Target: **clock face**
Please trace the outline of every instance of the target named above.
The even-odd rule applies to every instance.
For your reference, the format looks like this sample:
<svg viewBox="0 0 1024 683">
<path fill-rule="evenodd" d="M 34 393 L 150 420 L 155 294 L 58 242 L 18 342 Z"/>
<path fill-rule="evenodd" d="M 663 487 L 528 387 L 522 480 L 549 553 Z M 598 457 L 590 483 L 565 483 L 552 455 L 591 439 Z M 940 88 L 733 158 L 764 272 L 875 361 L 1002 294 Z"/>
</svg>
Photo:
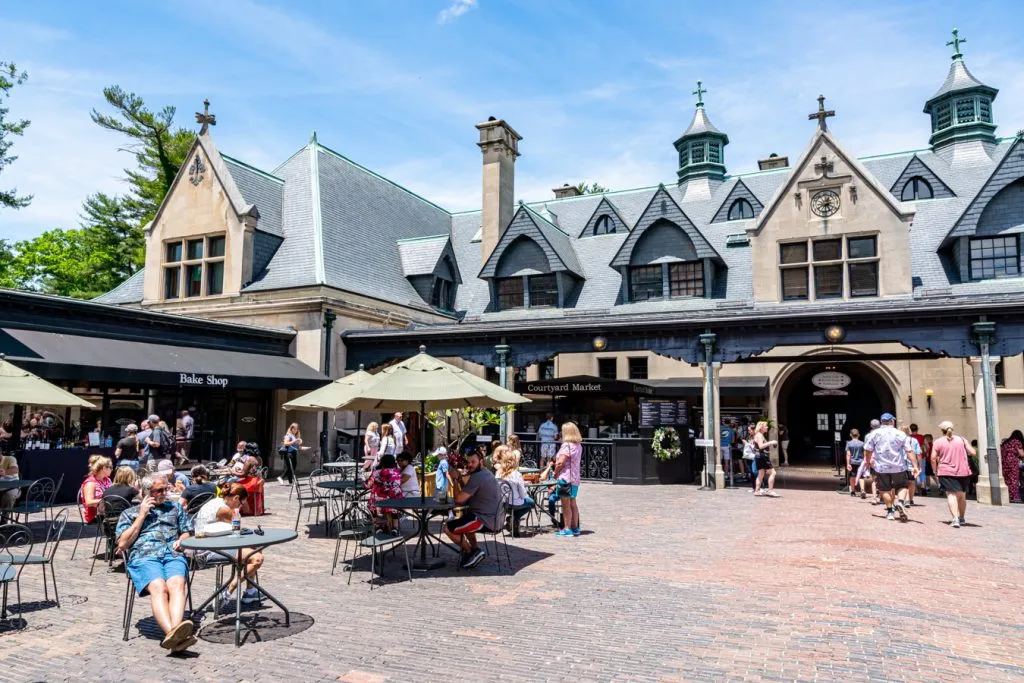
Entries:
<svg viewBox="0 0 1024 683">
<path fill-rule="evenodd" d="M 811 210 L 818 216 L 827 218 L 837 213 L 840 207 L 840 197 L 834 190 L 823 190 L 814 194 L 811 199 Z"/>
</svg>

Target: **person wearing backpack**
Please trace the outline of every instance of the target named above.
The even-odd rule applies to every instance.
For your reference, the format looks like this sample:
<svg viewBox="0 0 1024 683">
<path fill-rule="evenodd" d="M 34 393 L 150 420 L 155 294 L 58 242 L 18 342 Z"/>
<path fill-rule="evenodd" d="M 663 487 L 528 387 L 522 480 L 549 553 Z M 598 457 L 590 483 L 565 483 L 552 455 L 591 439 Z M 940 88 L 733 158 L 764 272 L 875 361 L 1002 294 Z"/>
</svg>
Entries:
<svg viewBox="0 0 1024 683">
<path fill-rule="evenodd" d="M 174 443 L 167 426 L 156 414 L 149 416 L 148 420 L 152 428 L 152 432 L 145 440 L 147 447 L 148 445 L 146 463 L 152 470 L 152 463 L 172 457 L 174 450 Z"/>
</svg>

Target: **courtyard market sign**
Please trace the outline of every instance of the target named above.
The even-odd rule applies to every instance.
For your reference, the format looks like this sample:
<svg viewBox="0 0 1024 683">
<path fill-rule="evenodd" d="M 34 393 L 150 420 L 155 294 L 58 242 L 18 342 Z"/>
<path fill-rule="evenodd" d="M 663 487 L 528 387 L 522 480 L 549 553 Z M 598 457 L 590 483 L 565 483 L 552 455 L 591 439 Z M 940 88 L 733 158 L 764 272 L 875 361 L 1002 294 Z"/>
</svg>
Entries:
<svg viewBox="0 0 1024 683">
<path fill-rule="evenodd" d="M 221 377 L 211 374 L 205 376 L 197 375 L 193 373 L 180 373 L 179 378 L 179 384 L 185 386 L 209 386 L 222 388 L 226 388 L 230 381 L 225 377 Z"/>
</svg>

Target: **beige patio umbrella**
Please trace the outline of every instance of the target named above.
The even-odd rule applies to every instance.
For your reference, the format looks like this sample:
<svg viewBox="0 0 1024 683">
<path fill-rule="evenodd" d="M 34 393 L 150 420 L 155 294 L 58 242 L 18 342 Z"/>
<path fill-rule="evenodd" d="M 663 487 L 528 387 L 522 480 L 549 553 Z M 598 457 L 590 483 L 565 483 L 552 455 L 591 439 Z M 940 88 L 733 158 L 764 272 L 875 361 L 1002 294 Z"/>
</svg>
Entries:
<svg viewBox="0 0 1024 683">
<path fill-rule="evenodd" d="M 0 404 L 17 404 L 62 407 L 76 406 L 95 409 L 95 405 L 41 378 L 6 361 L 4 355 L 0 353 Z"/>
</svg>

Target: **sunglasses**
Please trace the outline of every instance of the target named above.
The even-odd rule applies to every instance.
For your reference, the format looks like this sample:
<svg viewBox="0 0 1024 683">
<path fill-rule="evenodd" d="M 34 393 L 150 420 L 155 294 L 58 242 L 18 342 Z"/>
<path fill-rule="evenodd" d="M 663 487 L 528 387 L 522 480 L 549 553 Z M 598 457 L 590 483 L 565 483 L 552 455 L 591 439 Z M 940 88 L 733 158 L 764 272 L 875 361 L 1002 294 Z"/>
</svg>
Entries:
<svg viewBox="0 0 1024 683">
<path fill-rule="evenodd" d="M 150 493 L 154 495 L 165 494 L 167 493 L 168 489 L 169 488 L 155 488 L 155 487 L 150 489 Z"/>
</svg>

